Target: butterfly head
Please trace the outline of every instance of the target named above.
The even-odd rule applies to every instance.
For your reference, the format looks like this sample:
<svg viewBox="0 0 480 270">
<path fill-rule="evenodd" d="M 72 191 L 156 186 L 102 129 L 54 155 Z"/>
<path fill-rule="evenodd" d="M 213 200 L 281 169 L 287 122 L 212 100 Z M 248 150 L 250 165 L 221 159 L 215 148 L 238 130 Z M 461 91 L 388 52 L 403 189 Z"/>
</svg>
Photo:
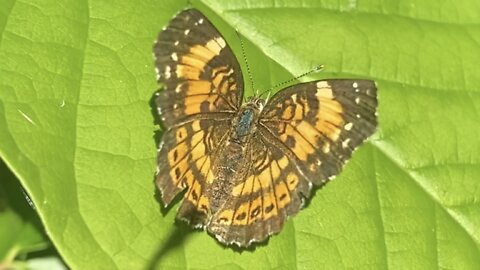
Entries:
<svg viewBox="0 0 480 270">
<path fill-rule="evenodd" d="M 244 106 L 245 107 L 249 107 L 260 112 L 262 111 L 266 102 L 265 101 L 265 100 L 257 96 L 252 96 L 248 98 Z"/>
</svg>

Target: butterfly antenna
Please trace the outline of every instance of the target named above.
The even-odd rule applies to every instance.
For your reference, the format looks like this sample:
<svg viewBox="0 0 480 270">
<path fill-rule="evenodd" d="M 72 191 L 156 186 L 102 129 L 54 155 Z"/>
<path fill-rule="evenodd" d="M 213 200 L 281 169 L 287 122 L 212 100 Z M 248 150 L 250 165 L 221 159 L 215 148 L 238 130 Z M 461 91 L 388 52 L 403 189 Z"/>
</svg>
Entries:
<svg viewBox="0 0 480 270">
<path fill-rule="evenodd" d="M 271 93 L 271 91 L 269 91 L 267 96 L 265 100 L 265 104 L 267 104 L 269 100 Z"/>
<path fill-rule="evenodd" d="M 241 48 L 243 60 L 246 65 L 248 76 L 251 83 L 252 90 L 253 90 L 257 91 L 255 95 L 258 96 L 258 91 L 259 90 L 255 90 L 253 78 L 251 72 L 249 64 L 247 60 L 247 59 L 243 42 L 243 40 L 238 30 L 235 31 L 240 41 Z"/>
<path fill-rule="evenodd" d="M 318 65 L 309 71 L 290 79 L 277 84 L 273 86 L 267 90 L 263 91 L 260 95 L 261 96 L 266 92 L 268 92 L 268 94 L 267 101 L 270 96 L 271 91 L 276 88 L 290 83 L 308 75 L 315 72 L 321 71 L 324 67 L 323 65 Z"/>
</svg>

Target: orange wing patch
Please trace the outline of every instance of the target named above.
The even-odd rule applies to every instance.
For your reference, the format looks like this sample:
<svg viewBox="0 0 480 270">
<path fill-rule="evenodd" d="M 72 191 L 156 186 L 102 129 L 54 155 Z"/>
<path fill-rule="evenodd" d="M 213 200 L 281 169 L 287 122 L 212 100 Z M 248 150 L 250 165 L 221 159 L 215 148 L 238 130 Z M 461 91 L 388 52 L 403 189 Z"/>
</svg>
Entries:
<svg viewBox="0 0 480 270">
<path fill-rule="evenodd" d="M 351 155 L 352 151 L 375 130 L 376 120 L 376 88 L 372 81 L 362 80 L 355 81 L 349 80 L 326 80 L 296 85 L 283 90 L 273 97 L 271 101 L 264 110 L 261 126 L 266 130 L 265 136 L 280 142 L 285 153 L 291 153 L 296 159 L 297 166 L 310 182 L 317 184 L 323 183 L 338 173 L 345 162 Z"/>
<path fill-rule="evenodd" d="M 292 150 L 299 160 L 305 161 L 320 148 L 327 154 L 329 151 L 329 144 L 338 140 L 344 124 L 343 111 L 342 105 L 334 99 L 333 93 L 331 88 L 326 81 L 321 81 L 315 84 L 315 91 L 302 94 L 303 93 L 294 94 L 283 103 L 277 104 L 276 109 L 266 116 L 264 121 L 266 126 L 278 131 L 279 139 Z"/>
<path fill-rule="evenodd" d="M 339 102 L 334 99 L 332 88 L 328 84 L 326 81 L 321 81 L 316 84 L 317 90 L 315 94 L 318 99 L 320 106 L 317 114 L 319 119 L 315 123 L 315 129 L 319 131 L 326 136 L 330 138 L 330 140 L 335 141 L 337 140 L 340 134 L 344 119 L 342 115 L 343 111 L 343 107 Z"/>
</svg>

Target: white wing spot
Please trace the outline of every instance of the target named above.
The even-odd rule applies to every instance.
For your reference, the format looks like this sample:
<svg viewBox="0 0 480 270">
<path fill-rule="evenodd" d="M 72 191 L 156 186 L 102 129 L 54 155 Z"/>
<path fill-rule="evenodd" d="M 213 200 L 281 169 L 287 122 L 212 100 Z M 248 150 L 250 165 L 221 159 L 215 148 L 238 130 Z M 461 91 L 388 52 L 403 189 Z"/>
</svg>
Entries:
<svg viewBox="0 0 480 270">
<path fill-rule="evenodd" d="M 202 18 L 197 22 L 200 24 L 202 24 L 204 21 L 204 19 Z"/>
<path fill-rule="evenodd" d="M 345 130 L 350 131 L 352 129 L 353 125 L 353 123 L 349 122 L 351 123 L 347 123 L 344 127 Z"/>
<path fill-rule="evenodd" d="M 358 104 L 360 103 L 360 98 L 358 97 L 356 98 L 355 99 L 355 103 Z"/>
<path fill-rule="evenodd" d="M 190 31 L 190 29 L 186 29 L 184 32 L 184 35 L 188 35 L 188 34 Z"/>
<path fill-rule="evenodd" d="M 222 49 L 225 48 L 226 44 L 225 40 L 222 38 L 220 36 L 209 41 L 205 46 L 207 48 L 216 55 L 219 55 Z"/>
<path fill-rule="evenodd" d="M 178 104 L 174 104 L 173 107 L 175 109 L 177 109 L 178 108 Z"/>
<path fill-rule="evenodd" d="M 345 148 L 346 148 L 350 145 L 348 145 L 350 141 L 350 138 L 345 139 L 342 143 L 342 147 Z"/>
<path fill-rule="evenodd" d="M 172 60 L 177 61 L 178 61 L 178 57 L 177 53 L 172 53 L 171 56 Z"/>
<path fill-rule="evenodd" d="M 356 94 L 357 93 L 360 91 L 357 87 L 355 90 Z"/>
<path fill-rule="evenodd" d="M 180 93 L 181 92 L 181 88 L 182 84 L 178 84 L 175 89 L 176 94 L 177 93 Z"/>
<path fill-rule="evenodd" d="M 225 40 L 221 37 L 217 37 L 219 38 L 215 38 L 215 41 L 219 44 L 222 49 L 225 48 L 226 44 Z"/>
<path fill-rule="evenodd" d="M 354 88 L 358 88 L 358 83 L 356 82 L 354 82 L 353 85 Z"/>
<path fill-rule="evenodd" d="M 204 46 L 207 48 L 216 55 L 219 55 L 221 50 L 223 49 L 225 45 L 225 41 L 224 40 L 220 38 L 216 38 L 216 39 L 211 40 Z M 222 43 L 218 40 L 223 40 L 223 44 L 224 46 L 222 48 Z"/>
<path fill-rule="evenodd" d="M 333 92 L 331 88 L 327 82 L 325 81 L 320 81 L 315 85 L 317 86 L 316 97 L 320 97 L 328 99 L 333 99 Z"/>
<path fill-rule="evenodd" d="M 178 46 L 179 45 L 179 41 L 175 41 L 174 44 L 176 46 Z"/>
<path fill-rule="evenodd" d="M 322 151 L 325 153 L 329 153 L 330 151 L 330 145 L 329 143 L 325 143 L 322 148 Z"/>
<path fill-rule="evenodd" d="M 358 118 L 361 118 L 361 115 L 360 114 L 356 114 L 357 119 Z"/>
<path fill-rule="evenodd" d="M 329 84 L 325 81 L 318 81 L 316 85 L 318 89 L 325 88 L 330 88 Z"/>
<path fill-rule="evenodd" d="M 171 70 L 170 66 L 166 66 L 166 68 L 164 74 L 166 79 L 169 79 L 171 75 Z"/>
</svg>

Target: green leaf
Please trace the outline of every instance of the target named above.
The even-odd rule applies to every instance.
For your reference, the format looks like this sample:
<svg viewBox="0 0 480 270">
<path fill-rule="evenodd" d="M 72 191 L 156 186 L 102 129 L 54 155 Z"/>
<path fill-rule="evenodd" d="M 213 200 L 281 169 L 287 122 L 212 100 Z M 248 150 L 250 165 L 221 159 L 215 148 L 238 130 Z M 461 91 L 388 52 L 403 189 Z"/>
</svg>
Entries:
<svg viewBox="0 0 480 270">
<path fill-rule="evenodd" d="M 18 182 L 2 161 L 0 159 L 0 252 L 0 269 L 6 269 L 10 267 L 18 257 L 28 255 L 26 254 L 33 251 L 44 250 L 47 246 L 47 240 L 43 232 L 43 229 L 35 212 L 26 201 L 21 188 Z"/>
<path fill-rule="evenodd" d="M 240 252 L 223 247 L 205 233 L 174 225 L 175 206 L 164 216 L 154 196 L 155 146 L 153 135 L 155 129 L 149 101 L 157 88 L 151 55 L 152 42 L 158 32 L 175 13 L 186 6 L 185 1 L 114 1 L 40 0 L 33 3 L 10 0 L 0 1 L 0 155 L 17 175 L 33 200 L 49 235 L 69 266 L 76 269 L 203 268 L 259 269 L 270 268 L 445 268 L 480 269 L 480 142 L 479 138 L 480 76 L 477 67 L 480 60 L 480 3 L 475 0 L 463 0 L 438 3 L 432 0 L 380 1 L 341 0 L 235 1 L 206 0 L 193 3 L 218 26 L 237 55 L 241 55 L 235 28 L 248 40 L 247 52 L 257 88 L 261 89 L 304 72 L 319 64 L 325 65 L 325 71 L 303 79 L 308 80 L 333 77 L 372 78 L 379 84 L 379 130 L 371 140 L 359 149 L 336 180 L 317 192 L 308 207 L 286 224 L 282 232 L 254 250 Z"/>
</svg>

